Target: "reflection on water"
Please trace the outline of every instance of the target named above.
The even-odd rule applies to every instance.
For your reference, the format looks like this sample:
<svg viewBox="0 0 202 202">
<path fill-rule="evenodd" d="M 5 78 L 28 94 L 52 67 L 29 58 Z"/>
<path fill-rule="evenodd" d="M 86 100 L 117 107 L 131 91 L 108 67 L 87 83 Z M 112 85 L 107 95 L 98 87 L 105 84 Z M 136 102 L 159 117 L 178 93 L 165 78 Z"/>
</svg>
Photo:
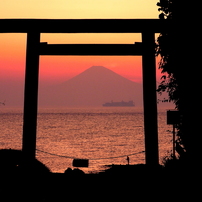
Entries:
<svg viewBox="0 0 202 202">
<path fill-rule="evenodd" d="M 133 108 L 95 108 L 91 109 L 87 108 L 61 109 L 43 109 L 39 110 L 38 117 L 37 144 L 37 149 L 50 153 L 62 156 L 64 157 L 55 156 L 37 151 L 37 158 L 44 163 L 54 172 L 63 172 L 68 167 L 72 167 L 72 158 L 63 158 L 66 157 L 70 157 L 90 159 L 98 159 L 89 161 L 89 168 L 81 168 L 86 172 L 96 171 L 104 168 L 101 166 L 112 164 L 127 164 L 127 155 L 137 153 L 139 154 L 130 156 L 130 164 L 144 163 L 145 161 L 144 146 L 144 137 L 143 116 L 142 109 L 131 107 Z M 4 148 L 21 149 L 22 135 L 22 112 L 17 110 L 1 110 L 1 125 L 0 148 Z M 166 130 L 171 130 L 171 127 L 166 125 L 166 110 L 160 110 L 159 115 L 159 140 L 160 158 L 164 157 L 167 151 L 171 150 L 172 144 L 172 134 Z M 109 158 L 112 157 L 117 157 L 118 156 L 123 156 L 119 158 Z"/>
</svg>

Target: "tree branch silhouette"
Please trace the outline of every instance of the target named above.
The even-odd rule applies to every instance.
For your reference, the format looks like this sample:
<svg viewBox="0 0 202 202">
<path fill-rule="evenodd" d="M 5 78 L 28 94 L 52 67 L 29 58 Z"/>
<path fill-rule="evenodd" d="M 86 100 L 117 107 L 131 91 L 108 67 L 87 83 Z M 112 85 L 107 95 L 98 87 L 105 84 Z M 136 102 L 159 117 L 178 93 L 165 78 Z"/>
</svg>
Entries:
<svg viewBox="0 0 202 202">
<path fill-rule="evenodd" d="M 182 91 L 182 74 L 181 76 L 182 67 L 175 61 L 179 60 L 176 48 L 177 46 L 176 34 L 173 25 L 173 28 L 165 32 L 161 32 L 157 40 L 156 55 L 161 57 L 159 64 L 159 69 L 161 69 L 161 73 L 164 75 L 161 77 L 161 81 L 158 87 L 157 92 L 160 94 L 167 92 L 169 97 L 168 101 L 175 104 L 177 110 L 179 110 L 181 114 L 183 114 Z M 159 16 L 160 20 L 169 20 L 176 21 L 176 12 L 177 8 L 174 0 L 159 0 L 157 6 L 161 8 L 157 9 L 161 12 Z M 183 122 L 181 118 L 180 123 L 176 125 L 178 130 L 176 144 L 176 150 L 182 159 L 186 155 L 186 150 L 189 146 L 189 141 L 186 140 L 188 139 L 183 132 Z"/>
</svg>

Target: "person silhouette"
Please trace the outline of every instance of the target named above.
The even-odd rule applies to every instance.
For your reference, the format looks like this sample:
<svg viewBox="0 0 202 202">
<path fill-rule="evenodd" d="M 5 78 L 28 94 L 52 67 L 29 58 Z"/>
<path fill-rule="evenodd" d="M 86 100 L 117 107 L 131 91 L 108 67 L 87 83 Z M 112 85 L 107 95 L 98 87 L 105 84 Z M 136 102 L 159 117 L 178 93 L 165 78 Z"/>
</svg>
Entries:
<svg viewBox="0 0 202 202">
<path fill-rule="evenodd" d="M 128 155 L 126 159 L 128 163 L 129 166 L 129 164 L 130 159 Z"/>
</svg>

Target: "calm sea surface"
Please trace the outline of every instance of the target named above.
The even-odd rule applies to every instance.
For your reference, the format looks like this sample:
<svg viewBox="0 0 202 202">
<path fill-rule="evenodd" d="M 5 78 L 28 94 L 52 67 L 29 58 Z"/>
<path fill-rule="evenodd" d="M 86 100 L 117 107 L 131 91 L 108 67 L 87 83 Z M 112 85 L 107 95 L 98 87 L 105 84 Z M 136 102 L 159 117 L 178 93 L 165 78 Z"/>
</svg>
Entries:
<svg viewBox="0 0 202 202">
<path fill-rule="evenodd" d="M 89 159 L 89 168 L 80 168 L 86 172 L 93 172 L 103 170 L 105 165 L 114 164 L 127 164 L 126 156 L 132 154 L 136 154 L 130 156 L 130 164 L 145 163 L 144 144 L 143 110 L 139 108 L 133 107 L 131 108 L 82 108 L 60 109 L 39 109 L 38 118 L 37 147 L 38 150 L 36 154 L 37 158 L 38 159 L 51 169 L 52 172 L 64 172 L 68 167 L 72 167 L 72 158 L 80 158 Z M 0 136 L 0 149 L 5 148 L 22 149 L 22 131 L 23 121 L 22 110 L 16 109 L 7 109 L 1 106 L 0 111 L 0 125 L 1 129 Z M 159 109 L 158 117 L 159 135 L 159 141 L 160 163 L 164 157 L 172 150 L 172 126 L 168 126 L 166 123 L 166 109 Z M 112 157 L 120 157 L 118 158 L 110 158 Z"/>
</svg>

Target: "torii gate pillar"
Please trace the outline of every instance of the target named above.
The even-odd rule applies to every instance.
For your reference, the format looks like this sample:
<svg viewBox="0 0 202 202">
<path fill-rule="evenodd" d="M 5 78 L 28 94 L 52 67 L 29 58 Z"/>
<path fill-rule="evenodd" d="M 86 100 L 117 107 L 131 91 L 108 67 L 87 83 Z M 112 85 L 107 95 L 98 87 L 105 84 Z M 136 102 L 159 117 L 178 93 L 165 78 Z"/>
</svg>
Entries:
<svg viewBox="0 0 202 202">
<path fill-rule="evenodd" d="M 150 166 L 157 166 L 159 163 L 158 141 L 158 130 L 157 109 L 157 103 L 156 82 L 156 72 L 155 51 L 155 36 L 153 32 L 143 32 L 142 34 L 143 52 L 142 58 L 143 74 L 143 90 L 144 112 L 144 119 L 145 141 L 145 154 L 146 164 Z"/>
<path fill-rule="evenodd" d="M 39 67 L 39 52 L 40 36 L 40 32 L 28 32 L 27 35 L 27 42 L 26 63 L 25 82 L 24 103 L 24 111 L 23 124 L 24 122 L 23 129 L 23 144 L 22 150 L 26 161 L 31 161 L 36 158 L 35 157 L 36 145 L 37 122 L 38 96 L 38 89 Z"/>
</svg>

